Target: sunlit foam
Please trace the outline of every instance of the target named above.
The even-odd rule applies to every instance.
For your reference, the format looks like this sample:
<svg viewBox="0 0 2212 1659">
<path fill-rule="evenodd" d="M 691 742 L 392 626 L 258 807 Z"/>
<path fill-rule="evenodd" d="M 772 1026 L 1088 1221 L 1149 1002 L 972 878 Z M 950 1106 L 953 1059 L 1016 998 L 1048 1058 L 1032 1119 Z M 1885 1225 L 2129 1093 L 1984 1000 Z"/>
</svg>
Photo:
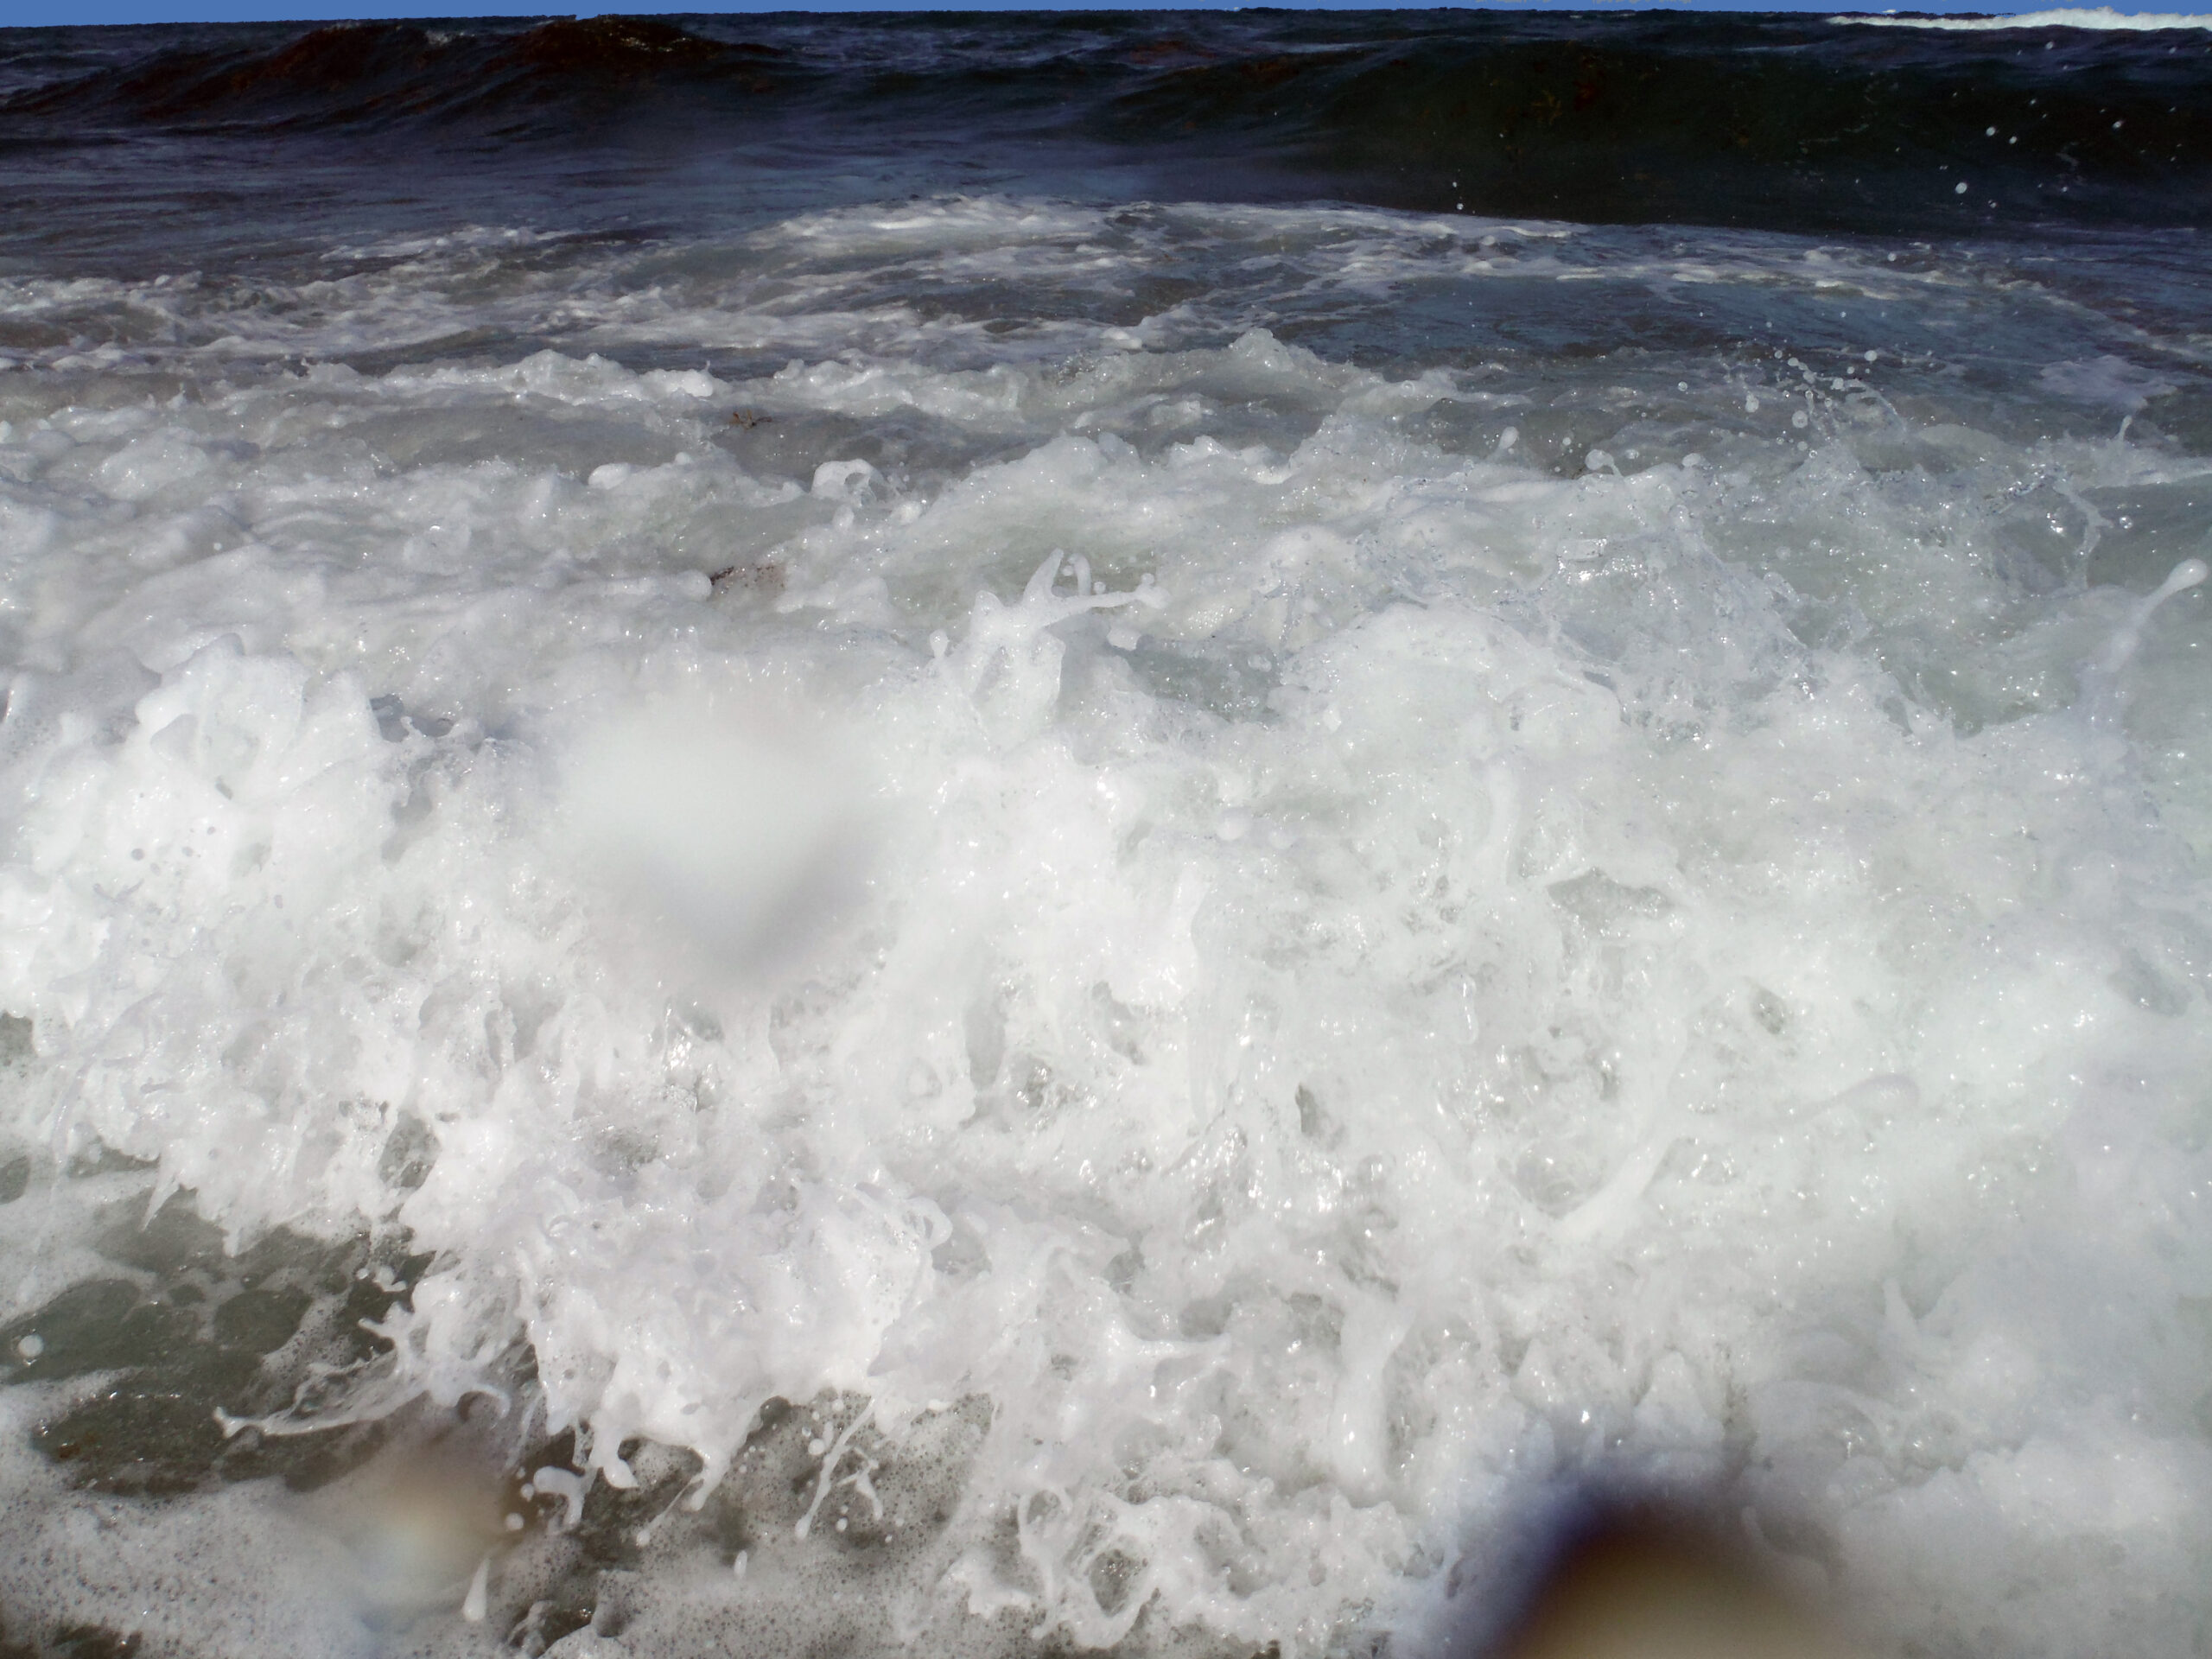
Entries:
<svg viewBox="0 0 2212 1659">
<path fill-rule="evenodd" d="M 363 1649 L 331 1609 L 356 1550 L 429 1630 L 690 1652 L 1029 1652 L 1038 1643 L 1314 1658 L 1389 1629 L 1408 1652 L 1446 1645 L 1513 1568 L 1510 1541 L 1596 1470 L 1702 1497 L 1769 1570 L 1929 1650 L 2171 1651 L 2203 1617 L 2202 1123 L 2212 926 L 2194 864 L 2212 829 L 2202 759 L 2202 461 L 2148 423 L 2187 418 L 2196 372 L 2168 353 L 2155 395 L 2130 342 L 2027 284 L 1724 233 L 1517 231 L 1346 210 L 1146 209 L 1142 240 L 1092 209 L 944 202 L 811 217 L 713 257 L 776 260 L 798 297 L 740 319 L 778 354 L 747 382 L 550 349 L 513 363 L 246 375 L 228 346 L 175 346 L 196 397 L 10 410 L 0 494 L 29 601 L 2 618 L 22 660 L 0 738 L 11 833 L 0 868 L 6 1152 L 27 1160 L 0 1224 L 12 1293 L 0 1603 L 54 1630 L 131 1618 L 162 1643 L 213 1630 L 226 1656 Z M 101 1388 L 41 1313 L 78 1285 L 181 1283 L 158 1330 L 199 1365 L 172 1395 L 291 1446 L 503 1389 L 519 1529 L 463 1483 L 309 1529 L 272 1481 L 223 1484 L 211 1463 L 152 1501 L 92 1491 L 30 1437 Z M 1820 352 L 1688 344 L 1376 369 L 1301 346 L 1249 272 L 1382 327 L 1402 284 L 1449 278 L 1455 317 L 1503 291 L 1590 314 L 1667 293 L 1884 308 Z M 1000 339 L 852 274 L 888 248 L 943 284 L 1201 258 L 1214 286 L 1116 334 L 1079 316 Z M 274 1227 L 376 1241 L 398 1278 L 316 1281 L 314 1319 L 270 1357 L 225 1347 L 209 1305 Z M 404 272 L 238 328 L 341 343 L 390 305 L 442 328 L 473 291 Z M 149 1266 L 133 1253 L 148 1207 L 187 1189 L 239 1254 Z M 622 350 L 712 312 L 590 268 Z M 1933 360 L 1945 332 L 2004 333 L 2003 399 Z M 235 1538 L 205 1602 L 158 1591 L 200 1539 Z"/>
</svg>

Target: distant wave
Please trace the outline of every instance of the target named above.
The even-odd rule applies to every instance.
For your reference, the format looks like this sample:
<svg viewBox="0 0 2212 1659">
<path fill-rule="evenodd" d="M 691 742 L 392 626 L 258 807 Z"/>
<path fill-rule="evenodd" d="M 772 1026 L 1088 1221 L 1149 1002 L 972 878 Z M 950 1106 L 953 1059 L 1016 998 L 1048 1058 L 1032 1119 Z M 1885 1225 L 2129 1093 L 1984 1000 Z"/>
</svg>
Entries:
<svg viewBox="0 0 2212 1659">
<path fill-rule="evenodd" d="M 2060 9 L 1998 16 L 1962 16 L 1838 15 L 1828 19 L 1834 23 L 1961 32 L 1992 32 L 2051 28 L 2147 32 L 2187 29 L 2212 29 L 2212 14 L 2121 13 L 2109 7 Z"/>
<path fill-rule="evenodd" d="M 0 113 L 84 118 L 105 117 L 173 128 L 325 128 L 421 124 L 556 104 L 607 104 L 679 91 L 684 82 L 715 82 L 725 93 L 766 92 L 760 66 L 780 54 L 767 46 L 710 38 L 653 18 L 604 17 L 548 20 L 526 28 L 365 22 L 325 24 L 272 44 L 244 31 L 197 30 L 186 41 L 129 63 L 64 79 L 0 101 Z"/>
<path fill-rule="evenodd" d="M 1 39 L 0 146 L 95 146 L 131 130 L 245 138 L 374 133 L 429 147 L 528 144 L 559 158 L 604 145 L 866 156 L 1001 154 L 1057 144 L 1064 154 L 1151 168 L 1149 189 L 1242 200 L 1343 200 L 1389 207 L 1606 222 L 1663 220 L 1815 232 L 1948 234 L 2013 224 L 2196 226 L 2212 194 L 2212 64 L 2144 41 L 2143 29 L 2212 26 L 2212 19 L 2076 10 L 1993 19 L 1663 13 L 1039 13 L 973 20 L 792 15 L 275 25 L 38 32 L 43 43 Z M 2018 31 L 2070 27 L 2063 51 Z"/>
</svg>

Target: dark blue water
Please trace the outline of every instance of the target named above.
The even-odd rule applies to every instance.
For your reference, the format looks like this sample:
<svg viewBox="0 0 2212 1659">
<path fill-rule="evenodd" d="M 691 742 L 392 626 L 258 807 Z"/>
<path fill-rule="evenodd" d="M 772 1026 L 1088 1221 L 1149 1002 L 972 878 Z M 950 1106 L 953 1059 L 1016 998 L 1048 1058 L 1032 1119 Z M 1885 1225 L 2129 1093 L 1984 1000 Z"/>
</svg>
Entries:
<svg viewBox="0 0 2212 1659">
<path fill-rule="evenodd" d="M 1764 14 L 1253 13 L 707 16 L 36 29 L 0 32 L 0 144 L 11 186 L 0 207 L 0 270 L 140 277 L 189 268 L 276 282 L 345 266 L 344 248 L 474 224 L 524 225 L 618 248 L 751 230 L 800 210 L 959 194 L 1095 201 L 1367 205 L 1405 212 L 1838 238 L 1907 270 L 1975 262 L 1974 287 L 2028 286 L 2062 302 L 2034 326 L 2184 341 L 2211 303 L 2212 37 L 2205 29 L 1928 29 Z M 1817 296 L 1729 293 L 1702 307 L 1644 302 L 1594 308 L 1535 284 L 1504 314 L 1467 307 L 1414 279 L 1389 309 L 1297 318 L 1292 327 L 1344 353 L 1416 360 L 1522 347 L 1582 353 L 1833 334 Z M 1240 283 L 1273 307 L 1285 296 L 1171 243 L 1155 250 L 1130 315 L 1198 285 L 1217 305 Z M 1894 345 L 1907 356 L 1956 336 L 1938 316 L 1896 315 Z M 133 327 L 113 308 L 69 325 L 86 339 Z"/>
<path fill-rule="evenodd" d="M 793 204 L 963 188 L 1246 200 L 1341 200 L 1397 208 L 1834 232 L 1933 235 L 2199 224 L 2212 188 L 2212 49 L 2202 29 L 1929 30 L 1763 14 L 1261 12 L 621 18 L 13 30 L 0 37 L 0 127 L 19 230 L 86 236 L 97 218 L 115 247 L 137 236 L 236 234 L 269 219 L 308 226 L 327 213 L 399 225 L 456 203 L 547 201 L 699 228 Z"/>
</svg>

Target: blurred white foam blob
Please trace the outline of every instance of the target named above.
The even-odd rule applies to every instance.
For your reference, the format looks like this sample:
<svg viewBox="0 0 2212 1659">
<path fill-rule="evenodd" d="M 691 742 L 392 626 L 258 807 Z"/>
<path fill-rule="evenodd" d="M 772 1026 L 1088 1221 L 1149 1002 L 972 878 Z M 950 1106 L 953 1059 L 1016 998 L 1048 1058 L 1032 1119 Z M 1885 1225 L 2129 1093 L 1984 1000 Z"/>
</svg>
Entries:
<svg viewBox="0 0 2212 1659">
<path fill-rule="evenodd" d="M 757 969 L 787 958 L 819 934 L 855 880 L 868 837 L 860 782 L 835 734 L 809 722 L 779 719 L 766 709 L 695 696 L 651 702 L 597 728 L 576 747 L 563 779 L 564 816 L 591 870 L 723 967 Z"/>
</svg>

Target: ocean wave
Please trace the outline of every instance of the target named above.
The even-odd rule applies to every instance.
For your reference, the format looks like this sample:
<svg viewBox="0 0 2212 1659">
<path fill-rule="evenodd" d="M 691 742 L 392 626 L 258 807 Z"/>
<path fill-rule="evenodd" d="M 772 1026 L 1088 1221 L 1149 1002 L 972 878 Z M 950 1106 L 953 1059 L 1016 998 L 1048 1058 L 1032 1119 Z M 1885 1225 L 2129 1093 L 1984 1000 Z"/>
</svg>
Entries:
<svg viewBox="0 0 2212 1659">
<path fill-rule="evenodd" d="M 2212 1044 L 2212 382 L 2203 54 L 2143 32 L 1867 29 L 1795 17 L 1271 14 L 619 20 L 0 32 L 0 1649 L 342 1659 L 514 1651 L 562 1659 L 1007 1658 L 1318 1659 L 1481 1651 L 1579 1504 L 1658 1494 L 1897 1652 L 2034 1659 L 2195 1653 L 2207 1624 Z"/>
<path fill-rule="evenodd" d="M 260 128 L 343 129 L 365 124 L 448 120 L 469 112 L 494 115 L 511 105 L 548 99 L 632 98 L 686 77 L 714 77 L 740 92 L 766 90 L 760 67 L 781 55 L 769 47 L 709 39 L 657 19 L 609 17 L 550 20 L 524 29 L 431 28 L 404 22 L 344 22 L 317 27 L 279 43 L 232 46 L 218 39 L 159 50 L 141 61 L 99 68 L 16 97 L 1 108 L 32 118 L 110 117 L 171 128 L 247 124 Z"/>
<path fill-rule="evenodd" d="M 104 1627 L 181 1656 L 353 1655 L 470 1652 L 487 1628 L 525 1652 L 1017 1656 L 1046 1641 L 1140 1659 L 1459 1651 L 1505 1614 L 1548 1505 L 1611 1482 L 1682 1495 L 1868 1619 L 1886 1650 L 2182 1654 L 2204 1617 L 2206 1158 L 2194 1106 L 2212 1048 L 2203 592 L 2212 391 L 2139 238 L 2081 270 L 2008 257 L 1383 212 L 963 197 L 816 209 L 731 237 L 624 241 L 480 224 L 303 252 L 285 283 L 8 276 L 0 320 L 26 341 L 0 386 L 0 547 L 10 587 L 0 811 L 0 1580 L 13 1635 Z"/>
<path fill-rule="evenodd" d="M 2212 29 L 2212 14 L 2122 13 L 2110 7 L 2060 9 L 2001 16 L 1934 16 L 1838 14 L 1828 20 L 1834 23 L 1973 33 L 2003 32 L 2029 29 L 2065 29 L 2145 32 Z"/>
<path fill-rule="evenodd" d="M 1488 14 L 1031 17 L 995 31 L 907 21 L 600 17 L 521 24 L 346 23 L 294 34 L 262 26 L 181 29 L 0 67 L 0 144 L 92 154 L 120 132 L 151 130 L 196 140 L 383 137 L 447 155 L 521 143 L 546 162 L 613 150 L 632 168 L 642 154 L 814 155 L 864 167 L 987 155 L 1014 168 L 1141 168 L 1172 195 L 1363 202 L 1383 207 L 1611 222 L 1650 220 L 1821 231 L 1954 233 L 2008 225 L 2193 225 L 2212 186 L 2212 84 L 2202 59 L 2141 47 L 2139 32 L 2068 30 L 2066 50 L 1962 20 L 1877 32 L 1859 25 L 1915 20 Z"/>
</svg>

